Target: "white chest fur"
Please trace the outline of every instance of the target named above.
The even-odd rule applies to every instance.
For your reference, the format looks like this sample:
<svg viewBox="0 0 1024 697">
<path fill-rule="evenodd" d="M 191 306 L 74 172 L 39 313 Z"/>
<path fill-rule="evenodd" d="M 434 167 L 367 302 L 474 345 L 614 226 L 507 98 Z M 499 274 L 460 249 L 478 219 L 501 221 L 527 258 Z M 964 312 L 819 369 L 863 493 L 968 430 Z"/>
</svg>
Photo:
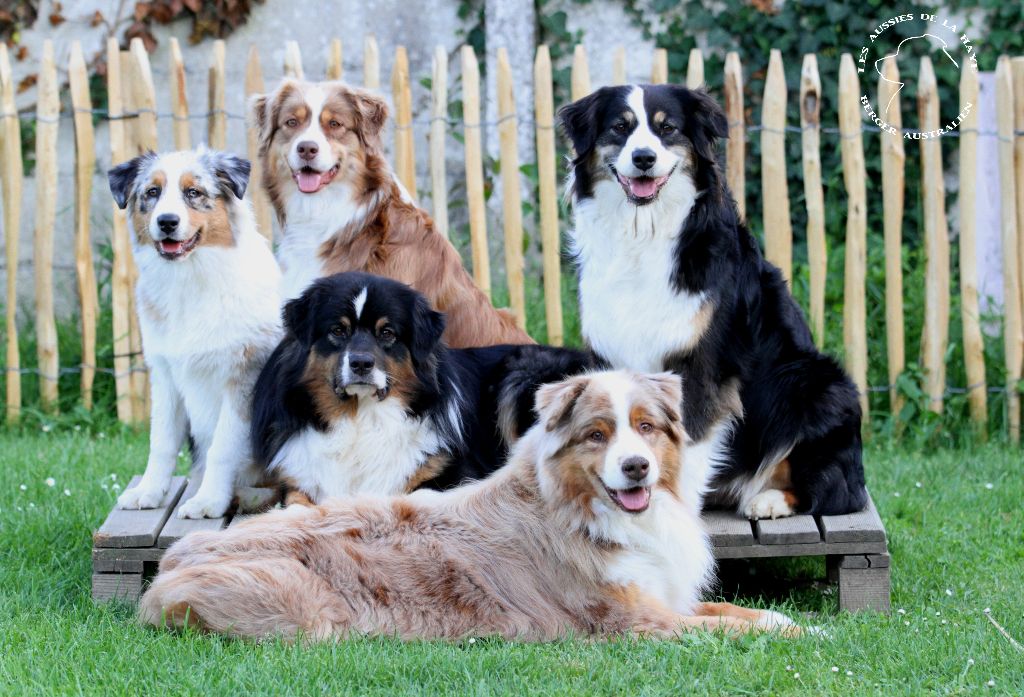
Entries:
<svg viewBox="0 0 1024 697">
<path fill-rule="evenodd" d="M 297 486 L 317 502 L 333 497 L 346 497 L 358 494 L 395 495 L 405 492 L 406 483 L 427 458 L 441 450 L 442 442 L 431 420 L 411 416 L 397 399 L 388 399 L 378 403 L 371 398 L 358 397 L 361 401 L 354 416 L 341 418 L 324 433 L 309 427 L 289 440 L 273 460 L 272 468 L 294 480 Z"/>
<path fill-rule="evenodd" d="M 664 359 L 669 355 L 692 346 L 699 337 L 701 329 L 697 318 L 705 301 L 703 294 L 677 293 L 671 284 L 675 263 L 675 246 L 683 223 L 697 196 L 691 180 L 682 173 L 675 173 L 664 187 L 657 201 L 644 207 L 629 203 L 617 182 L 603 181 L 595 185 L 594 197 L 576 201 L 573 243 L 580 269 L 580 296 L 582 333 L 592 348 L 615 367 L 644 371 L 664 370 Z"/>
</svg>

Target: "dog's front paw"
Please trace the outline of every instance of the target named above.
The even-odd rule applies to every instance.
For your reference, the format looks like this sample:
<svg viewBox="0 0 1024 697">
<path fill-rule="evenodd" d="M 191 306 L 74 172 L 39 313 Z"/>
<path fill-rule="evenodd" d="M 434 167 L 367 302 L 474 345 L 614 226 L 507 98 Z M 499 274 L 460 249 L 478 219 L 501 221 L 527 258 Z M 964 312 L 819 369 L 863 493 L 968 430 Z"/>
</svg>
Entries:
<svg viewBox="0 0 1024 697">
<path fill-rule="evenodd" d="M 168 485 L 154 485 L 141 482 L 139 484 L 124 491 L 118 498 L 117 507 L 121 509 L 151 509 L 159 507 L 168 489 Z"/>
<path fill-rule="evenodd" d="M 752 520 L 771 518 L 769 519 L 792 516 L 795 512 L 788 500 L 785 492 L 777 489 L 768 489 L 753 497 L 742 512 L 745 517 Z"/>
<path fill-rule="evenodd" d="M 222 517 L 226 512 L 230 503 L 230 497 L 215 497 L 205 496 L 201 492 L 179 506 L 176 517 L 192 519 L 213 518 Z"/>
</svg>

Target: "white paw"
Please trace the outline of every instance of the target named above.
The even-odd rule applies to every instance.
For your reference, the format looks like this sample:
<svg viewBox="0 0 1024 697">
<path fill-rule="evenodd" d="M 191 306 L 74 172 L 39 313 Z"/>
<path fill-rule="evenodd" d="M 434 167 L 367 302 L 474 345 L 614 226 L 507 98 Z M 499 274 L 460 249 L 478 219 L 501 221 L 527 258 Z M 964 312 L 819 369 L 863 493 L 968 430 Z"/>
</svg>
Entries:
<svg viewBox="0 0 1024 697">
<path fill-rule="evenodd" d="M 151 509 L 159 507 L 168 489 L 168 484 L 154 486 L 141 482 L 136 486 L 126 490 L 118 497 L 117 507 L 121 509 Z"/>
<path fill-rule="evenodd" d="M 176 513 L 177 517 L 190 519 L 213 518 L 222 517 L 226 512 L 230 503 L 230 497 L 214 497 L 206 496 L 200 493 L 180 505 Z"/>
<path fill-rule="evenodd" d="M 784 493 L 776 489 L 768 489 L 752 498 L 742 511 L 743 515 L 752 520 L 769 518 L 771 519 L 792 516 L 794 511 L 787 501 Z"/>
</svg>

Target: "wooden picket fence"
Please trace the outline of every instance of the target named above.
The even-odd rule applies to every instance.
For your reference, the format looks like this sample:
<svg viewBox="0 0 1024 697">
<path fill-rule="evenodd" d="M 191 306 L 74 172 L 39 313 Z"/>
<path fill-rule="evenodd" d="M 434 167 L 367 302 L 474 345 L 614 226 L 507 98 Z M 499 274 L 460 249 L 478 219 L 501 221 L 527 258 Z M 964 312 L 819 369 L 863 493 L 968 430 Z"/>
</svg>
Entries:
<svg viewBox="0 0 1024 697">
<path fill-rule="evenodd" d="M 881 132 L 887 350 L 890 399 L 894 414 L 900 411 L 902 401 L 894 385 L 906 365 L 903 329 L 901 239 L 903 222 L 905 142 L 920 150 L 927 263 L 925 323 L 921 351 L 931 409 L 940 413 L 946 388 L 945 364 L 950 308 L 950 251 L 939 140 L 906 141 L 900 136 Z M 791 280 L 793 236 L 786 171 L 786 107 L 789 91 L 779 50 L 768 55 L 761 125 L 744 123 L 743 70 L 737 53 L 728 53 L 724 66 L 724 105 L 730 127 L 725 160 L 727 181 L 735 192 L 745 190 L 746 130 L 761 130 L 762 211 L 766 256 Z M 996 71 L 1005 291 L 1005 350 L 1009 435 L 1015 443 L 1020 437 L 1020 382 L 1024 352 L 1022 329 L 1024 252 L 1024 59 L 1002 56 Z M 867 414 L 867 333 L 865 304 L 867 199 L 864 152 L 860 81 L 852 56 L 843 54 L 839 72 L 839 139 L 847 200 L 843 330 L 846 365 L 860 391 L 862 406 Z M 36 138 L 35 316 L 41 404 L 50 409 L 57 403 L 59 366 L 53 300 L 53 223 L 58 199 L 56 143 L 60 112 L 59 87 L 52 43 L 46 41 L 41 58 Z M 71 48 L 68 69 L 76 144 L 75 193 L 75 252 L 82 325 L 81 395 L 84 406 L 91 407 L 96 360 L 97 295 L 90 231 L 90 198 L 96 150 L 85 60 L 77 41 Z M 536 151 L 546 321 L 551 344 L 563 343 L 558 193 L 551 60 L 547 46 L 538 47 L 534 68 Z M 980 433 L 986 431 L 987 397 L 974 249 L 978 115 L 974 108 L 960 128 L 960 287 L 970 417 Z M 107 78 L 111 160 L 114 165 L 157 145 L 156 94 L 147 53 L 138 38 L 124 52 L 113 38 L 107 44 Z M 814 54 L 804 58 L 798 90 L 809 265 L 809 319 L 815 340 L 823 339 L 826 277 L 825 214 L 820 155 L 821 82 Z M 148 390 L 132 290 L 137 272 L 132 261 L 125 214 L 113 205 L 112 305 L 117 417 L 128 424 L 146 420 Z M 504 49 L 496 56 L 505 269 L 511 307 L 520 325 L 525 325 L 523 236 L 515 87 Z M 480 70 L 473 48 L 464 45 L 460 51 L 466 188 L 473 277 L 489 296 L 491 281 L 481 135 Z M 19 126 L 7 48 L 0 44 L 0 94 L 3 216 L 8 270 L 17 265 L 22 178 Z M 438 230 L 449 233 L 445 148 L 448 131 L 448 52 L 439 46 L 433 58 L 428 187 Z M 406 48 L 397 47 L 391 77 L 394 111 L 394 169 L 412 194 L 417 192 L 410 72 Z M 212 46 L 208 83 L 207 141 L 213 148 L 226 146 L 225 43 L 216 40 Z M 19 354 L 15 321 L 16 273 L 7 273 L 7 419 L 17 420 L 22 405 Z M 179 46 L 172 38 L 168 51 L 174 145 L 190 148 L 184 66 Z M 925 57 L 920 64 L 917 128 L 923 132 L 939 128 L 938 97 L 932 63 Z M 585 49 L 577 45 L 572 58 L 571 97 L 576 100 L 592 91 Z M 372 35 L 363 45 L 363 86 L 380 89 L 380 56 Z M 244 88 L 247 96 L 266 89 L 256 48 L 249 52 Z M 270 203 L 260 185 L 250 188 L 261 232 L 272 235 Z M 298 43 L 287 42 L 283 75 L 316 80 L 304 73 Z M 689 54 L 685 84 L 696 88 L 704 83 L 703 55 L 696 48 Z M 341 40 L 329 43 L 325 79 L 343 79 Z M 978 76 L 966 67 L 960 81 L 960 104 L 977 103 Z M 668 81 L 668 53 L 655 49 L 650 81 Z M 627 53 L 620 47 L 613 54 L 612 84 L 625 82 Z M 260 181 L 255 134 L 250 126 L 247 141 L 255 182 Z M 878 103 L 888 103 L 892 83 L 878 82 Z M 885 74 L 895 78 L 898 66 L 889 61 Z M 744 196 L 737 197 L 741 214 L 746 215 Z"/>
</svg>

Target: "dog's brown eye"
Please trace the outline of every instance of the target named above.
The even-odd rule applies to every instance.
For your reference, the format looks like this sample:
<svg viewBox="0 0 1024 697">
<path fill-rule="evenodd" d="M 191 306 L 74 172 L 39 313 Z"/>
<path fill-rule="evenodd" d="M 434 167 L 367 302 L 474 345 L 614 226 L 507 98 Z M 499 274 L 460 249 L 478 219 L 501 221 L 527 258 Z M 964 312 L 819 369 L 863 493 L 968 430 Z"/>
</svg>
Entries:
<svg viewBox="0 0 1024 697">
<path fill-rule="evenodd" d="M 293 128 L 298 126 L 298 120 L 294 118 L 289 118 L 285 123 L 286 127 Z"/>
<path fill-rule="evenodd" d="M 589 440 L 595 443 L 602 443 L 606 441 L 605 434 L 599 430 L 595 430 L 588 435 Z"/>
<path fill-rule="evenodd" d="M 331 335 L 337 338 L 345 338 L 347 335 L 347 329 L 342 325 L 334 325 L 330 330 Z"/>
<path fill-rule="evenodd" d="M 648 434 L 654 431 L 654 426 L 649 422 L 640 422 L 637 427 L 640 433 Z"/>
<path fill-rule="evenodd" d="M 390 342 L 395 340 L 396 336 L 394 330 L 389 327 L 385 327 L 379 331 L 379 337 L 382 341 L 386 342 Z"/>
<path fill-rule="evenodd" d="M 662 135 L 669 135 L 673 133 L 677 130 L 675 126 L 669 123 L 665 123 L 661 125 L 660 131 Z"/>
<path fill-rule="evenodd" d="M 336 120 L 331 120 L 329 123 L 329 127 L 333 129 L 339 128 L 342 125 Z"/>
<path fill-rule="evenodd" d="M 618 134 L 624 134 L 628 131 L 628 126 L 625 121 L 621 121 L 614 124 L 612 128 L 613 131 Z"/>
<path fill-rule="evenodd" d="M 160 189 L 156 187 L 151 187 L 145 191 L 145 196 L 153 198 L 158 197 L 160 193 Z"/>
</svg>

